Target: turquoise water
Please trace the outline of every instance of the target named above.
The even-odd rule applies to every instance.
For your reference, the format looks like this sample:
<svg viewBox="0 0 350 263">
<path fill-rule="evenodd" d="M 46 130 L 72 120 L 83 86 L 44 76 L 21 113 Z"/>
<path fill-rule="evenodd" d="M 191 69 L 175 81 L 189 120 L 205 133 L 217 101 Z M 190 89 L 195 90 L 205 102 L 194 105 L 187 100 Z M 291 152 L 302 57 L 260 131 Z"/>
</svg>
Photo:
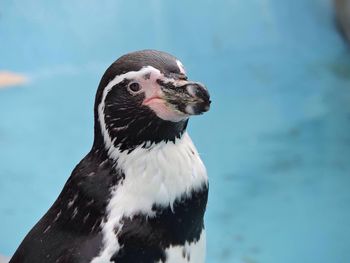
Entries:
<svg viewBox="0 0 350 263">
<path fill-rule="evenodd" d="M 30 81 L 24 85 L 0 90 L 0 254 L 11 255 L 23 237 L 54 201 L 73 168 L 89 149 L 93 138 L 93 99 L 100 78 L 107 66 L 121 55 L 130 51 L 147 48 L 159 49 L 172 53 L 182 60 L 191 78 L 207 84 L 211 93 L 213 102 L 211 111 L 205 115 L 191 119 L 189 130 L 208 169 L 210 180 L 210 195 L 206 218 L 208 245 L 207 263 L 311 263 L 350 263 L 350 51 L 335 28 L 331 3 L 327 0 L 181 1 L 63 1 L 26 0 L 16 1 L 2 0 L 0 7 L 0 69 L 23 73 Z"/>
</svg>

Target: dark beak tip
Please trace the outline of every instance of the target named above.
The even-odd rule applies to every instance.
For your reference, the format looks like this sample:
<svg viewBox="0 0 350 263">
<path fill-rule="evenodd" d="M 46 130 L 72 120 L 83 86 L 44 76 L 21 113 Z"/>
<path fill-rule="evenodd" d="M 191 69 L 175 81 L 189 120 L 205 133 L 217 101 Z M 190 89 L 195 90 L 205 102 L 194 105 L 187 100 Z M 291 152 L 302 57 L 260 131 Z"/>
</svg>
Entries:
<svg viewBox="0 0 350 263">
<path fill-rule="evenodd" d="M 211 106 L 212 101 L 208 99 L 208 100 L 204 102 L 203 111 L 204 112 L 210 111 L 209 110 Z"/>
<path fill-rule="evenodd" d="M 197 105 L 196 109 L 197 115 L 202 114 L 209 111 L 210 109 L 210 105 L 211 101 L 207 101 L 209 102 L 199 103 L 201 104 Z"/>
<path fill-rule="evenodd" d="M 208 111 L 210 109 L 212 101 L 210 99 L 205 107 L 206 110 Z"/>
<path fill-rule="evenodd" d="M 196 96 L 198 100 L 198 105 L 197 103 L 196 111 L 197 115 L 202 114 L 210 110 L 211 102 L 209 93 L 207 88 L 203 85 L 198 85 L 197 88 L 196 92 Z"/>
</svg>

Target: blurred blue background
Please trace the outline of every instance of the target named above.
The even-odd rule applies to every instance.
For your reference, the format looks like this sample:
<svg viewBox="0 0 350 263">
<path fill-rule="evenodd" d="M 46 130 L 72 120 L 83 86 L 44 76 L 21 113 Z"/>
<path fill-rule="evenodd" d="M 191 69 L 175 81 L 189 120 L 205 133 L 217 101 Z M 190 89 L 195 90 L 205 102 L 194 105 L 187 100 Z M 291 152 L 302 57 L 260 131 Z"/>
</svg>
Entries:
<svg viewBox="0 0 350 263">
<path fill-rule="evenodd" d="M 333 4 L 330 0 L 266 0 L 138 1 L 90 1 L 0 0 L 0 71 L 11 71 L 24 76 L 28 81 L 21 85 L 0 88 L 0 254 L 11 256 L 24 236 L 55 200 L 72 169 L 89 150 L 93 139 L 93 104 L 96 88 L 105 69 L 123 53 L 148 48 L 163 50 L 175 55 L 183 62 L 191 79 L 201 81 L 209 87 L 213 102 L 211 111 L 204 116 L 193 118 L 189 126 L 189 131 L 208 169 L 210 180 L 210 197 L 206 215 L 208 263 L 311 263 L 350 263 L 350 50 L 335 27 Z"/>
</svg>

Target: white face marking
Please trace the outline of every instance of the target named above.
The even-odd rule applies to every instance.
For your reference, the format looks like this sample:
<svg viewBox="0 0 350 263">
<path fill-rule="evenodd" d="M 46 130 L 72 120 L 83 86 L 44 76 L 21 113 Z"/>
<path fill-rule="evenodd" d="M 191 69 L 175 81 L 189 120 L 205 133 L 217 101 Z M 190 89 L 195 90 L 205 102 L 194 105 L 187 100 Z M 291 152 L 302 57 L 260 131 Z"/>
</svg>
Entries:
<svg viewBox="0 0 350 263">
<path fill-rule="evenodd" d="M 125 151 L 121 152 L 107 141 L 106 146 L 110 158 L 117 160 L 118 164 L 117 169 L 121 169 L 125 175 L 125 179 L 112 190 L 112 196 L 107 208 L 108 213 L 107 220 L 102 226 L 102 230 L 104 237 L 104 247 L 99 256 L 94 259 L 91 263 L 98 263 L 107 262 L 114 253 L 119 250 L 119 243 L 114 230 L 123 228 L 119 221 L 124 217 L 131 217 L 136 214 L 141 213 L 150 217 L 155 216 L 152 207 L 155 204 L 166 207 L 168 206 L 172 207 L 175 200 L 184 195 L 189 194 L 194 190 L 200 189 L 203 185 L 207 183 L 207 177 L 206 170 L 189 136 L 186 132 L 181 139 L 177 139 L 175 143 L 169 142 L 167 143 L 163 142 L 153 145 L 148 149 L 138 147 L 129 154 Z"/>
<path fill-rule="evenodd" d="M 180 62 L 182 61 L 176 60 L 176 62 L 180 72 L 181 73 L 185 75 L 186 75 L 186 72 L 182 63 Z"/>
<path fill-rule="evenodd" d="M 165 77 L 159 70 L 151 66 L 146 66 L 148 67 L 144 67 L 138 71 L 133 71 L 117 76 L 111 81 L 108 84 L 104 89 L 102 98 L 101 102 L 98 107 L 98 112 L 100 123 L 104 121 L 104 116 L 105 100 L 108 94 L 113 87 L 125 79 L 132 79 L 141 84 L 142 90 L 145 94 L 145 99 L 142 105 L 146 105 L 155 112 L 158 117 L 165 120 L 177 122 L 188 118 L 187 115 L 180 112 L 177 112 L 167 106 L 164 100 L 162 99 L 164 96 L 157 81 L 159 79 L 165 82 L 170 81 L 174 82 L 176 80 L 169 78 Z M 124 129 L 128 127 L 117 127 L 115 128 Z"/>
<path fill-rule="evenodd" d="M 190 243 L 186 242 L 184 246 L 171 246 L 167 248 L 165 252 L 167 256 L 167 260 L 163 263 L 204 263 L 205 261 L 206 247 L 206 239 L 205 230 L 202 230 L 202 232 L 199 241 Z M 159 262 L 157 263 L 161 263 L 163 262 Z"/>
</svg>

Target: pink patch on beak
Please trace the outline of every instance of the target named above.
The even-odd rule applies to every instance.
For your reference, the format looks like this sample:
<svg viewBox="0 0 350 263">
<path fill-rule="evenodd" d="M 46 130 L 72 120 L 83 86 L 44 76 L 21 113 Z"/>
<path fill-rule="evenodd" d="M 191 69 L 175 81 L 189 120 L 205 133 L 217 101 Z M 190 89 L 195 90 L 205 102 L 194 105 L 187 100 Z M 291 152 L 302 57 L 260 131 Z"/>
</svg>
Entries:
<svg viewBox="0 0 350 263">
<path fill-rule="evenodd" d="M 163 100 L 158 96 L 153 96 L 155 97 L 148 98 L 143 101 L 143 105 L 149 105 L 156 100 Z"/>
<path fill-rule="evenodd" d="M 186 118 L 187 117 L 183 114 L 176 112 L 170 108 L 166 105 L 166 101 L 162 99 L 159 97 L 153 97 L 148 99 L 144 100 L 143 105 L 147 106 L 155 112 L 158 117 L 164 120 L 175 122 L 181 121 L 182 120 Z"/>
<path fill-rule="evenodd" d="M 160 71 L 154 72 L 150 72 L 149 79 L 142 78 L 138 79 L 143 88 L 145 94 L 145 98 L 142 105 L 148 106 L 151 110 L 153 110 L 158 117 L 164 120 L 176 122 L 180 121 L 188 117 L 184 114 L 176 111 L 167 105 L 167 102 L 163 98 L 164 96 L 160 86 L 157 81 L 157 80 L 161 79 L 165 79 L 164 75 L 159 72 Z"/>
</svg>

